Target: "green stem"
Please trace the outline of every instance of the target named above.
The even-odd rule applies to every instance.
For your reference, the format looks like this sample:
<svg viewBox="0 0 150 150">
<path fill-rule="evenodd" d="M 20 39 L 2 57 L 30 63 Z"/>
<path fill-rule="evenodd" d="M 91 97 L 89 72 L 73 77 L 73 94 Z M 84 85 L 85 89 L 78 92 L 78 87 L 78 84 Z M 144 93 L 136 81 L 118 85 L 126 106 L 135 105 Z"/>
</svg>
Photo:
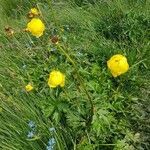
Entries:
<svg viewBox="0 0 150 150">
<path fill-rule="evenodd" d="M 78 71 L 78 70 L 77 66 L 75 62 L 63 48 L 59 45 L 58 46 L 59 51 L 60 49 L 60 53 L 61 51 L 72 64 L 74 68 L 78 78 L 79 82 L 87 96 L 88 99 L 91 106 L 91 108 L 90 117 L 88 118 L 87 125 L 88 129 L 91 125 L 92 120 L 94 113 L 94 108 L 91 96 L 90 95 L 87 90 L 83 80 Z"/>
<path fill-rule="evenodd" d="M 130 67 L 130 69 L 131 69 L 143 62 L 147 60 L 148 59 L 144 59 L 135 64 Z"/>
</svg>

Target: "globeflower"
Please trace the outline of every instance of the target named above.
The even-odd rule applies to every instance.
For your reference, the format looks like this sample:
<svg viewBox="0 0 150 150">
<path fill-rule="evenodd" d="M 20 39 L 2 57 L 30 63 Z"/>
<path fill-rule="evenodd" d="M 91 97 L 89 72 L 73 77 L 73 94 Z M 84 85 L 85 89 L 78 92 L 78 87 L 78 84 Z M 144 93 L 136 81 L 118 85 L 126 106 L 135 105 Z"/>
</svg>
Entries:
<svg viewBox="0 0 150 150">
<path fill-rule="evenodd" d="M 26 91 L 29 92 L 32 90 L 33 90 L 33 86 L 29 83 L 29 84 L 25 86 Z"/>
<path fill-rule="evenodd" d="M 35 15 L 39 15 L 39 11 L 35 8 L 31 8 L 30 13 L 34 14 Z"/>
<path fill-rule="evenodd" d="M 65 84 L 65 75 L 59 71 L 55 71 L 55 70 L 51 72 L 49 76 L 48 83 L 49 87 L 54 88 L 56 88 L 58 86 L 63 87 Z"/>
<path fill-rule="evenodd" d="M 129 68 L 129 63 L 128 65 L 127 58 L 126 57 L 120 54 L 117 54 L 113 56 L 107 61 L 107 65 L 111 72 L 114 78 L 115 77 L 116 77 L 127 72 Z"/>
<path fill-rule="evenodd" d="M 37 38 L 43 35 L 44 29 L 45 31 L 45 26 L 43 22 L 38 18 L 33 18 L 27 25 L 27 31 L 30 31 L 32 34 L 33 35 L 37 37 Z"/>
<path fill-rule="evenodd" d="M 37 8 L 31 8 L 28 14 L 29 19 L 30 18 L 33 18 L 39 15 L 40 15 L 40 14 Z"/>
</svg>

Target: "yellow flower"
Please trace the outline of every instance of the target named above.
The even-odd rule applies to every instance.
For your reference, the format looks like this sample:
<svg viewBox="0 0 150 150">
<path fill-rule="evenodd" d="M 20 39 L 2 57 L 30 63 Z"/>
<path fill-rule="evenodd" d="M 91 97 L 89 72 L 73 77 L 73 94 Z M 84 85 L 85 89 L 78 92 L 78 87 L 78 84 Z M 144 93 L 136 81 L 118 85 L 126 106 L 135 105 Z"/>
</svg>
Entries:
<svg viewBox="0 0 150 150">
<path fill-rule="evenodd" d="M 33 90 L 33 86 L 29 83 L 29 84 L 25 86 L 26 91 L 28 92 L 32 90 Z"/>
<path fill-rule="evenodd" d="M 45 31 L 45 26 L 43 22 L 39 19 L 37 18 L 33 18 L 27 25 L 27 30 L 31 32 L 32 34 L 33 35 L 37 37 L 37 38 L 43 35 L 44 29 Z"/>
<path fill-rule="evenodd" d="M 128 65 L 127 58 L 126 57 L 120 54 L 118 54 L 113 56 L 107 61 L 107 65 L 111 72 L 114 78 L 115 77 L 116 77 L 127 72 L 129 68 L 129 63 Z"/>
<path fill-rule="evenodd" d="M 27 17 L 31 19 L 32 18 L 36 17 L 41 14 L 40 13 L 38 10 L 39 9 L 33 8 L 31 8 L 27 16 Z"/>
<path fill-rule="evenodd" d="M 36 17 L 40 15 L 40 13 L 37 8 L 31 8 L 31 9 L 28 14 L 27 16 L 28 18 L 32 18 Z"/>
<path fill-rule="evenodd" d="M 34 15 L 39 15 L 39 11 L 35 8 L 31 8 L 30 12 L 28 13 L 32 13 Z"/>
<path fill-rule="evenodd" d="M 59 86 L 63 87 L 65 84 L 65 75 L 59 71 L 55 71 L 55 70 L 51 72 L 49 76 L 48 83 L 49 87 L 53 88 L 57 88 L 55 87 Z"/>
</svg>

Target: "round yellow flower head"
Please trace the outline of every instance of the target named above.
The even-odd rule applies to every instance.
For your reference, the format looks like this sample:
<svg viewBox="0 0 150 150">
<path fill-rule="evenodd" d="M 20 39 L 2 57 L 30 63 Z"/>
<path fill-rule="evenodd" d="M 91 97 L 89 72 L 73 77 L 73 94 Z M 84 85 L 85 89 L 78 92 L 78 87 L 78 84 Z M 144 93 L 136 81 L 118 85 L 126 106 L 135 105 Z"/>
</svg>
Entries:
<svg viewBox="0 0 150 150">
<path fill-rule="evenodd" d="M 65 75 L 60 72 L 61 71 L 55 71 L 55 70 L 51 72 L 49 76 L 48 83 L 49 87 L 53 88 L 57 88 L 55 87 L 59 86 L 63 87 L 65 84 Z"/>
<path fill-rule="evenodd" d="M 37 38 L 43 35 L 44 29 L 45 31 L 45 26 L 43 22 L 39 19 L 37 18 L 33 18 L 27 25 L 27 30 L 31 32 L 32 34 L 33 35 L 37 37 Z"/>
<path fill-rule="evenodd" d="M 27 16 L 30 20 L 31 19 L 40 15 L 40 13 L 37 8 L 31 8 Z"/>
<path fill-rule="evenodd" d="M 36 16 L 37 15 L 39 15 L 39 10 L 38 12 L 37 8 L 31 8 L 30 12 L 28 13 L 31 13 Z"/>
<path fill-rule="evenodd" d="M 33 90 L 33 86 L 29 83 L 29 84 L 25 86 L 26 91 L 29 92 L 32 90 Z"/>
<path fill-rule="evenodd" d="M 128 65 L 127 58 L 126 57 L 120 54 L 117 54 L 113 56 L 107 61 L 107 65 L 111 72 L 114 78 L 115 77 L 116 77 L 127 72 L 129 68 L 129 63 Z"/>
</svg>

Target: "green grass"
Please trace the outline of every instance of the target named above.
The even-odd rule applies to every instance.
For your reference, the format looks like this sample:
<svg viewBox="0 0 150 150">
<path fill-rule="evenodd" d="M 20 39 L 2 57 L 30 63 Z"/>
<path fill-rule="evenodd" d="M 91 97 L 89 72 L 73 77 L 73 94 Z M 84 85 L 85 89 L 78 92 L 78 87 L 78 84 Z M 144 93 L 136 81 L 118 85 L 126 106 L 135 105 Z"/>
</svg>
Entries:
<svg viewBox="0 0 150 150">
<path fill-rule="evenodd" d="M 41 150 L 46 149 L 49 139 L 55 138 L 56 142 L 54 149 L 63 150 L 149 150 L 150 146 L 150 123 L 149 114 L 150 98 L 149 94 L 150 84 L 149 76 L 150 72 L 150 64 L 149 39 L 150 33 L 149 29 L 150 25 L 150 5 L 148 0 L 142 1 L 138 0 L 134 1 L 129 1 L 117 0 L 113 1 L 75 0 L 58 1 L 54 2 L 49 0 L 45 1 L 38 0 L 34 1 L 2 0 L 0 8 L 0 94 L 0 149 L 5 150 Z M 30 9 L 36 5 L 42 13 L 41 19 L 45 22 L 46 28 L 44 35 L 37 39 L 30 34 L 23 31 L 28 21 L 26 17 Z M 127 57 L 130 67 L 129 71 L 125 74 L 114 79 L 107 68 L 107 60 L 113 55 L 120 53 Z M 50 89 L 47 84 L 49 74 L 53 69 L 57 69 L 66 74 L 66 82 L 64 88 Z M 28 138 L 28 132 L 33 130 L 27 125 L 31 121 L 35 121 L 34 137 Z M 60 39 L 58 47 L 50 42 L 51 35 L 58 35 Z M 12 27 L 15 33 L 13 36 L 7 36 L 4 29 L 7 26 Z M 34 85 L 34 90 L 29 93 L 25 91 L 25 86 L 30 82 Z M 92 115 L 90 99 L 94 108 L 94 113 Z M 55 131 L 48 130 L 54 127 Z M 75 65 L 71 62 L 74 61 Z"/>
</svg>

